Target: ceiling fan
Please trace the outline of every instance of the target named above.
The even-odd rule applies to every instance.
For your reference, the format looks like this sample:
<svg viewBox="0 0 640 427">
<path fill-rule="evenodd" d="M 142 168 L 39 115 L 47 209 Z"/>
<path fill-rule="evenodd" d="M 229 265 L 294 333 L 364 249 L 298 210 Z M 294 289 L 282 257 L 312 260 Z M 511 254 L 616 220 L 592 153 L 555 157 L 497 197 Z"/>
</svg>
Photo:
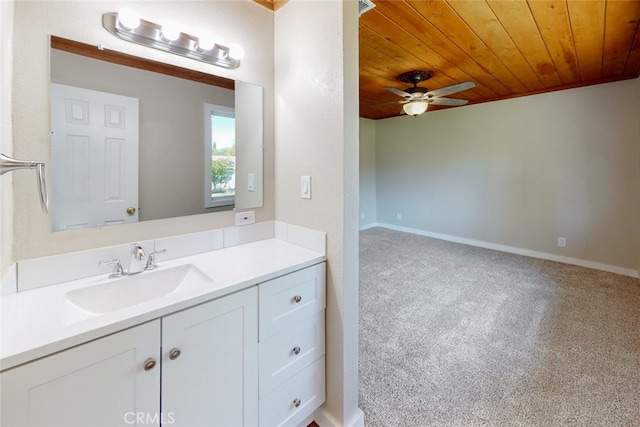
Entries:
<svg viewBox="0 0 640 427">
<path fill-rule="evenodd" d="M 455 99 L 451 98 L 442 97 L 476 87 L 473 82 L 465 82 L 430 91 L 425 87 L 416 86 L 421 82 L 429 79 L 432 75 L 432 71 L 417 70 L 405 72 L 396 78 L 404 83 L 412 83 L 413 87 L 403 90 L 392 87 L 384 87 L 386 90 L 405 98 L 397 103 L 403 104 L 403 113 L 410 115 L 416 116 L 425 112 L 429 104 L 441 105 L 458 106 L 468 103 L 468 100 Z"/>
</svg>

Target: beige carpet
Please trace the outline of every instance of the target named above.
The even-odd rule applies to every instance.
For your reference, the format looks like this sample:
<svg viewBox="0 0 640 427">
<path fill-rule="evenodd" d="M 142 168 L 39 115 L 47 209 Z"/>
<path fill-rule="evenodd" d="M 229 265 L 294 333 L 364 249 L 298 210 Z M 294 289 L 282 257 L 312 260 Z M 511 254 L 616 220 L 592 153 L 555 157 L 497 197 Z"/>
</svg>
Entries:
<svg viewBox="0 0 640 427">
<path fill-rule="evenodd" d="M 360 406 L 364 412 L 367 426 L 640 426 L 640 286 L 637 279 L 590 269 L 478 248 L 380 228 L 360 232 Z"/>
</svg>

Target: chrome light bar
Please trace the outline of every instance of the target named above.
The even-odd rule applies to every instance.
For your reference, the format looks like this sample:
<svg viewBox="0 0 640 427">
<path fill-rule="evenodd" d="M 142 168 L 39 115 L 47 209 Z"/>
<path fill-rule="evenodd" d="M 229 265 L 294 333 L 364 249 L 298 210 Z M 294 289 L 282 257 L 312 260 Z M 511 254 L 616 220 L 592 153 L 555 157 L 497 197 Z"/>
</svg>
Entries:
<svg viewBox="0 0 640 427">
<path fill-rule="evenodd" d="M 206 50 L 200 47 L 198 38 L 194 36 L 181 32 L 176 40 L 170 40 L 163 36 L 162 30 L 162 26 L 152 22 L 140 19 L 138 25 L 134 28 L 128 28 L 122 24 L 118 18 L 118 13 L 106 13 L 102 15 L 102 23 L 104 28 L 109 32 L 119 38 L 135 43 L 150 47 L 182 56 L 229 69 L 234 69 L 240 67 L 240 60 L 232 57 L 230 48 L 215 43 L 212 48 Z"/>
</svg>

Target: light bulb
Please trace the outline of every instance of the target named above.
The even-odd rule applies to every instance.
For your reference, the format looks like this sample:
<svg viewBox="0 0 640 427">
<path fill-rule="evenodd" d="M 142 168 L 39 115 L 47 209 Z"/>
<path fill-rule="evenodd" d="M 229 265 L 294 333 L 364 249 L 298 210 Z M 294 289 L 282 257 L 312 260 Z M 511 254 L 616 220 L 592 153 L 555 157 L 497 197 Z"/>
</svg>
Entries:
<svg viewBox="0 0 640 427">
<path fill-rule="evenodd" d="M 128 30 L 132 30 L 138 27 L 140 23 L 140 19 L 138 13 L 134 9 L 130 8 L 124 8 L 119 10 L 117 15 L 118 21 L 121 25 Z"/>
<path fill-rule="evenodd" d="M 241 46 L 235 45 L 230 47 L 228 54 L 229 57 L 233 59 L 238 60 L 242 59 L 244 56 L 244 50 Z"/>
<path fill-rule="evenodd" d="M 215 39 L 212 35 L 208 34 L 203 34 L 198 37 L 198 49 L 202 51 L 207 51 L 213 49 L 213 48 L 215 44 Z"/>
<path fill-rule="evenodd" d="M 162 25 L 161 30 L 162 37 L 166 40 L 171 42 L 177 40 L 180 36 L 180 31 L 175 25 L 171 24 L 166 24 Z"/>
<path fill-rule="evenodd" d="M 409 115 L 416 116 L 422 114 L 426 111 L 428 107 L 428 103 L 425 101 L 413 101 L 408 103 L 404 104 L 403 108 L 405 112 Z"/>
</svg>

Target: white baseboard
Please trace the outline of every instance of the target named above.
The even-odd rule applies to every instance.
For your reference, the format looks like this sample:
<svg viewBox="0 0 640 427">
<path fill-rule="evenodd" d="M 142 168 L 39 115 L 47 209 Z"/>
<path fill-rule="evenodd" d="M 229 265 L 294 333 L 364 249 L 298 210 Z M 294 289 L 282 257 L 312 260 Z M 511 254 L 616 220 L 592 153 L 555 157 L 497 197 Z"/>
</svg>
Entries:
<svg viewBox="0 0 640 427">
<path fill-rule="evenodd" d="M 320 427 L 364 427 L 364 413 L 360 408 L 356 408 L 357 410 L 355 415 L 347 422 L 344 425 L 340 423 L 330 414 L 325 410 L 325 406 L 323 406 L 315 411 L 314 415 L 315 421 Z"/>
<path fill-rule="evenodd" d="M 377 223 L 369 223 L 367 224 L 360 224 L 359 229 L 360 231 L 376 227 L 380 226 L 381 227 L 383 226 Z"/>
<path fill-rule="evenodd" d="M 504 245 L 453 236 L 416 229 L 383 223 L 368 224 L 366 228 L 380 227 L 434 238 L 442 240 L 465 244 L 473 246 L 526 256 L 553 261 L 585 267 L 618 274 L 636 278 L 640 277 L 639 272 L 636 270 L 590 261 L 537 251 Z"/>
</svg>

